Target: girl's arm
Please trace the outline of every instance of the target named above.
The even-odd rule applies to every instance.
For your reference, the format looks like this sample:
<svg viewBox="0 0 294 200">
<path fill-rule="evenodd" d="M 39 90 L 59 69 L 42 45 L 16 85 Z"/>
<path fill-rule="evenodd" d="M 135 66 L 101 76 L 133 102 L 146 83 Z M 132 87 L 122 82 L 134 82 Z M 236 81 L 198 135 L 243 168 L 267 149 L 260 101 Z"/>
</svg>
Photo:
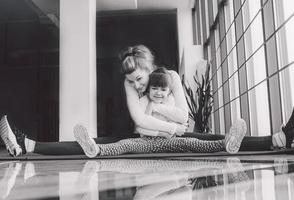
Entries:
<svg viewBox="0 0 294 200">
<path fill-rule="evenodd" d="M 175 106 L 168 106 L 163 104 L 159 104 L 154 107 L 155 111 L 165 116 L 171 120 L 175 122 L 182 123 L 182 124 L 187 123 L 188 119 L 188 107 L 185 96 L 181 81 L 179 76 L 177 72 L 170 70 L 171 75 L 172 79 L 172 88 L 171 86 L 173 96 L 175 101 Z"/>
<path fill-rule="evenodd" d="M 155 118 L 149 115 L 146 115 L 145 112 L 140 105 L 139 97 L 138 93 L 133 86 L 132 86 L 125 80 L 124 84 L 125 88 L 127 104 L 130 115 L 136 125 L 142 128 L 152 130 L 167 132 L 173 135 L 177 130 L 180 127 L 174 123 L 166 122 Z"/>
</svg>

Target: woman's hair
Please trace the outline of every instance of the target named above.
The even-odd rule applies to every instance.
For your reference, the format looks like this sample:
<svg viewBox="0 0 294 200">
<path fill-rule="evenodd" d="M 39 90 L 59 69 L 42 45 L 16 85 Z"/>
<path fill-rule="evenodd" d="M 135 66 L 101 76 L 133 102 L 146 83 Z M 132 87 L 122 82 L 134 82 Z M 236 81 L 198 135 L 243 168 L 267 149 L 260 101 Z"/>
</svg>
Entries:
<svg viewBox="0 0 294 200">
<path fill-rule="evenodd" d="M 170 89 L 171 81 L 171 76 L 167 69 L 163 67 L 160 67 L 155 70 L 149 75 L 149 82 L 148 86 L 147 91 L 149 91 L 150 86 L 159 87 L 169 87 Z"/>
<path fill-rule="evenodd" d="M 139 68 L 142 69 L 152 72 L 156 67 L 154 64 L 154 57 L 152 53 L 146 46 L 142 45 L 134 45 L 136 46 L 131 46 L 126 48 L 120 52 L 119 57 L 122 63 L 122 70 L 123 74 L 130 74 Z"/>
</svg>

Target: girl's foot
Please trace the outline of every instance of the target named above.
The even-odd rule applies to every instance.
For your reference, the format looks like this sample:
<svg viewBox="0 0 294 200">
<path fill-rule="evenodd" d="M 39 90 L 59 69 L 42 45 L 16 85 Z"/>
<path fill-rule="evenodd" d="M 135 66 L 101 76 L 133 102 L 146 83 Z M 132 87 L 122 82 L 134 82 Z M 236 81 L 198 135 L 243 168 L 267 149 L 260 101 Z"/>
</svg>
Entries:
<svg viewBox="0 0 294 200">
<path fill-rule="evenodd" d="M 245 121 L 242 119 L 238 119 L 232 126 L 228 134 L 226 134 L 225 139 L 225 148 L 228 153 L 233 154 L 237 153 L 239 151 L 241 144 L 242 141 L 245 135 L 247 130 L 247 126 Z"/>
<path fill-rule="evenodd" d="M 83 150 L 86 155 L 86 156 L 91 158 L 95 157 L 100 153 L 100 149 L 99 148 L 95 142 L 94 139 L 90 138 L 90 137 L 88 134 L 87 130 L 84 126 L 80 125 L 76 125 L 74 128 L 74 135 L 77 141 Z"/>
<path fill-rule="evenodd" d="M 1 119 L 0 122 L 0 135 L 10 155 L 15 157 L 26 153 L 25 147 L 24 143 L 25 135 L 20 131 L 13 132 L 8 122 L 7 117 L 5 114 Z"/>
</svg>

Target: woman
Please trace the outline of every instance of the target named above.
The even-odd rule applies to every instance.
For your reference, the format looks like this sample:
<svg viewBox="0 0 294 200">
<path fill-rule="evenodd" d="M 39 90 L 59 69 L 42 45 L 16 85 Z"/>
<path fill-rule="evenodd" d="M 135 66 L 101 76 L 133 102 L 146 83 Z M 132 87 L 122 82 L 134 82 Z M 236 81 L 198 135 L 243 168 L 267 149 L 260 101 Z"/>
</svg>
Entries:
<svg viewBox="0 0 294 200">
<path fill-rule="evenodd" d="M 138 126 L 146 129 L 157 130 L 181 136 L 187 128 L 183 125 L 179 125 L 171 122 L 162 121 L 151 116 L 146 115 L 142 109 L 140 108 L 139 99 L 144 93 L 147 87 L 149 79 L 149 74 L 157 67 L 154 62 L 154 57 L 150 50 L 143 45 L 137 45 L 135 46 L 126 48 L 120 55 L 120 57 L 122 64 L 122 71 L 125 76 L 125 80 L 124 84 L 125 88 L 128 108 L 133 120 Z M 11 155 L 16 156 L 28 152 L 32 152 L 47 155 L 76 155 L 83 154 L 83 151 L 77 142 L 52 142 L 42 143 L 31 140 L 25 137 L 25 135 L 16 129 L 13 131 L 9 128 L 9 125 L 5 115 L 0 122 L 0 135 Z M 244 137 L 240 150 L 254 151 L 261 150 L 270 150 L 272 146 L 279 147 L 285 147 L 290 148 L 294 137 L 294 111 L 289 120 L 279 133 L 274 134 L 273 136 L 257 137 Z M 169 112 L 173 112 L 185 121 L 187 121 L 188 117 L 187 113 L 188 109 L 181 83 L 179 75 L 174 71 L 170 70 L 172 77 L 173 86 L 172 87 L 172 93 L 175 99 L 175 107 L 172 109 L 168 109 L 163 106 L 158 106 L 154 109 L 158 110 L 162 113 Z M 220 140 L 226 137 L 223 135 L 199 134 L 195 133 L 185 133 L 183 137 L 193 137 L 206 140 Z M 99 144 L 115 142 L 124 138 L 96 138 L 95 142 Z M 133 137 L 138 137 L 137 135 L 133 135 Z"/>
</svg>

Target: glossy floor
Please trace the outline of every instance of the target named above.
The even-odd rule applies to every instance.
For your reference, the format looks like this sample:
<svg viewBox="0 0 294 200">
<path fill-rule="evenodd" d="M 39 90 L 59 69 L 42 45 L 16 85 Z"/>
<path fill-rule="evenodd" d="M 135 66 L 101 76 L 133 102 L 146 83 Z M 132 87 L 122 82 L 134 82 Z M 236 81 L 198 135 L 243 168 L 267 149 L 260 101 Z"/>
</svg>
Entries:
<svg viewBox="0 0 294 200">
<path fill-rule="evenodd" d="M 294 199 L 294 156 L 288 155 L 277 155 L 275 156 L 250 156 L 230 157 L 196 158 L 177 158 L 165 160 L 145 160 L 112 159 L 104 160 L 75 160 L 53 161 L 5 162 L 0 162 L 0 199 L 121 199 L 177 199 L 181 200 L 198 199 L 202 200 L 209 199 L 246 199 L 255 200 Z"/>
</svg>

